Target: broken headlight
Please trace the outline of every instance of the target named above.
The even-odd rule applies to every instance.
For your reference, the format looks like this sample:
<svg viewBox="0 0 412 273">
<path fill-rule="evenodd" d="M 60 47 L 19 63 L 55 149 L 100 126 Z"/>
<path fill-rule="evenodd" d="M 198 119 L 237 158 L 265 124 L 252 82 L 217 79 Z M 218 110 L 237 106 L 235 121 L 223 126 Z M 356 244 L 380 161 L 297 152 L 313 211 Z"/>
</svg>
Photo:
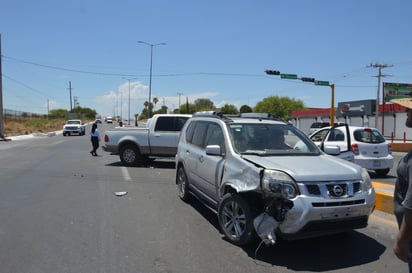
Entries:
<svg viewBox="0 0 412 273">
<path fill-rule="evenodd" d="M 262 183 L 264 191 L 270 195 L 277 197 L 282 197 L 288 199 L 292 199 L 297 196 L 298 192 L 295 182 L 291 178 L 290 176 L 283 172 L 272 170 L 265 170 L 262 179 Z"/>
</svg>

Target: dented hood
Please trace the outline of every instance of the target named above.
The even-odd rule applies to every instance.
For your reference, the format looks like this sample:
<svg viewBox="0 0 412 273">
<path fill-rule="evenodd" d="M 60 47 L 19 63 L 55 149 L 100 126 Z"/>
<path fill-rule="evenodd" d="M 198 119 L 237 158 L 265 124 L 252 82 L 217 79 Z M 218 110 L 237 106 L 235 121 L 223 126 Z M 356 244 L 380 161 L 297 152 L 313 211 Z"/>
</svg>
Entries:
<svg viewBox="0 0 412 273">
<path fill-rule="evenodd" d="M 325 155 L 313 156 L 266 156 L 244 155 L 243 158 L 267 169 L 278 170 L 282 170 L 286 172 L 298 182 L 344 180 L 348 180 L 361 179 L 361 167 L 355 164 L 330 156 Z"/>
</svg>

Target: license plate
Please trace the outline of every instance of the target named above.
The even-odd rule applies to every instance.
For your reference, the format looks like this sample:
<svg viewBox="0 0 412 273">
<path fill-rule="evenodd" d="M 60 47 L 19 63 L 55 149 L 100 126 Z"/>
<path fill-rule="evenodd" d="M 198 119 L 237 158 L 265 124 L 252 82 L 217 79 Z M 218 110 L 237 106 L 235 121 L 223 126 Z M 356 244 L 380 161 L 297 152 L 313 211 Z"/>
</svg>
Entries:
<svg viewBox="0 0 412 273">
<path fill-rule="evenodd" d="M 376 167 L 380 167 L 381 166 L 381 162 L 378 160 L 374 160 L 373 162 L 373 166 Z"/>
</svg>

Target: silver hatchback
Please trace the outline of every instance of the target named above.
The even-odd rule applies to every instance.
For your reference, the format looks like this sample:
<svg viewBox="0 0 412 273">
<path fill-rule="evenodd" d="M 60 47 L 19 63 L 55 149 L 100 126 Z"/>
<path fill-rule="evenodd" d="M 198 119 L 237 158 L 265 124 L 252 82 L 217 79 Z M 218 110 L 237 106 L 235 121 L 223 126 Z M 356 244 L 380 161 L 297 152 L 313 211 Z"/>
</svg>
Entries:
<svg viewBox="0 0 412 273">
<path fill-rule="evenodd" d="M 323 153 L 302 131 L 291 125 L 265 114 L 249 115 L 245 117 L 226 117 L 215 112 L 195 113 L 185 124 L 180 137 L 176 159 L 176 182 L 180 198 L 187 202 L 194 195 L 209 208 L 217 213 L 220 228 L 226 239 L 235 244 L 244 245 L 259 237 L 267 244 L 274 244 L 277 238 L 294 239 L 326 235 L 366 227 L 370 215 L 374 209 L 376 198 L 368 172 L 360 166 Z"/>
</svg>

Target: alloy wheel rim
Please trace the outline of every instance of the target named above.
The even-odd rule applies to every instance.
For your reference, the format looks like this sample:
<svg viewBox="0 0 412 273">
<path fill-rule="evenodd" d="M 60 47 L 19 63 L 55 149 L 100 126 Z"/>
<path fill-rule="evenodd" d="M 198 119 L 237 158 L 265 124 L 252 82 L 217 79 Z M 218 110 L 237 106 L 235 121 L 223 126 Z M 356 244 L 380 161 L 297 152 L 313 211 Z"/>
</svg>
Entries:
<svg viewBox="0 0 412 273">
<path fill-rule="evenodd" d="M 223 217 L 222 222 L 224 228 L 229 235 L 233 238 L 238 238 L 242 236 L 245 230 L 246 226 L 246 216 L 243 210 L 236 202 L 233 201 L 226 204 L 223 209 Z"/>
</svg>

